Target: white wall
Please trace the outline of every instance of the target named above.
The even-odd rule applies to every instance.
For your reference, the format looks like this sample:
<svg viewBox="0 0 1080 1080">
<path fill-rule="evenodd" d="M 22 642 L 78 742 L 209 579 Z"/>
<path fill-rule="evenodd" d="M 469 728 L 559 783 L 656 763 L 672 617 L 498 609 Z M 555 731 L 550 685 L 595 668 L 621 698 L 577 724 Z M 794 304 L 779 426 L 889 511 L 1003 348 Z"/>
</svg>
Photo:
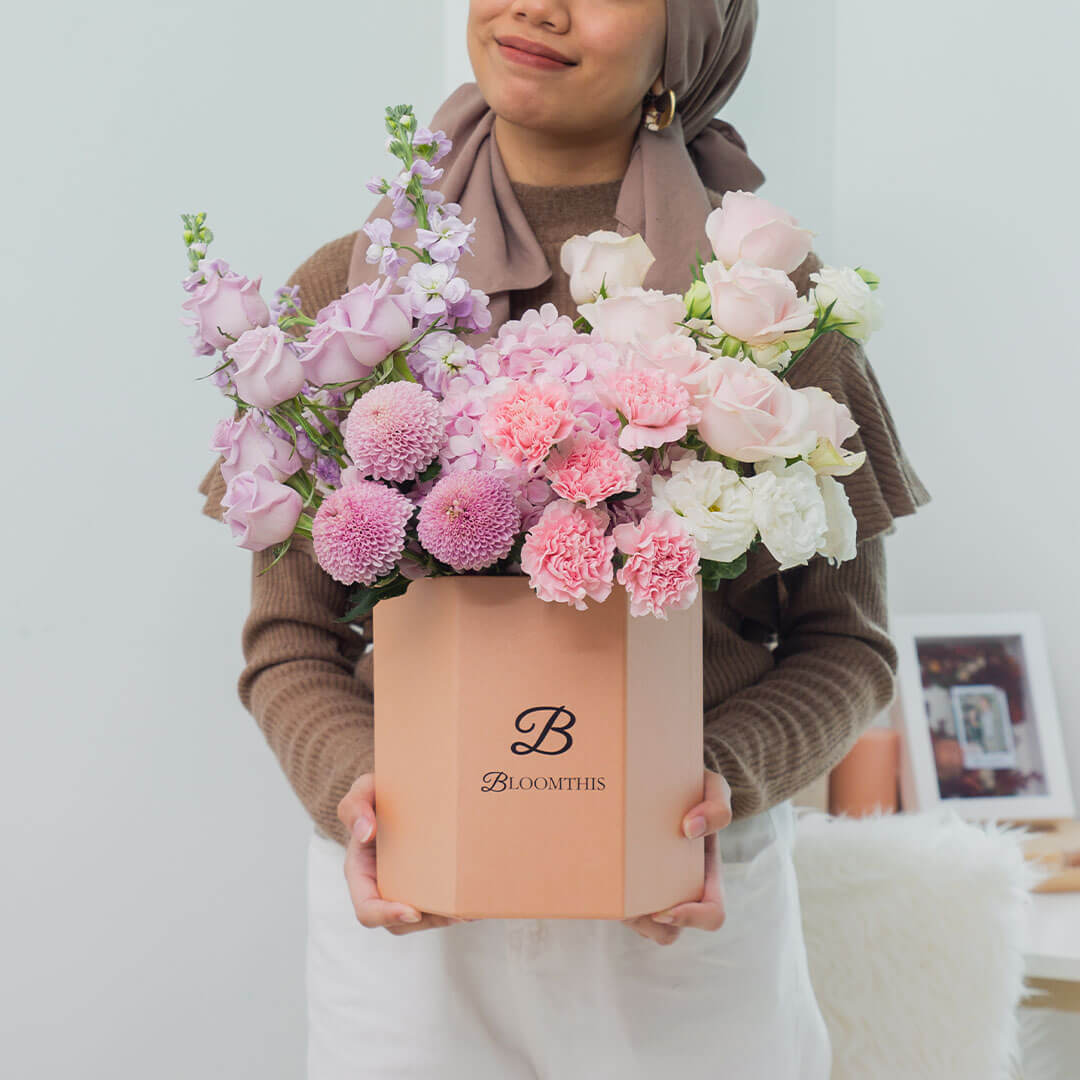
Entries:
<svg viewBox="0 0 1080 1080">
<path fill-rule="evenodd" d="M 1080 8 L 1050 0 L 1034 0 L 1020 10 L 999 0 L 909 0 L 901 6 L 837 0 L 836 252 L 874 268 L 881 275 L 888 322 L 869 350 L 912 460 L 935 500 L 912 518 L 903 518 L 890 542 L 892 607 L 903 613 L 1038 611 L 1044 620 L 1074 788 L 1080 794 L 1080 669 L 1074 659 L 1080 640 L 1074 614 L 1080 597 L 1080 570 L 1071 545 L 1080 530 L 1075 464 L 1080 365 L 1074 334 L 1080 225 L 1072 206 L 1080 155 L 1071 120 L 1080 104 L 1073 52 L 1080 25 Z"/>
<path fill-rule="evenodd" d="M 0 176 L 0 295 L 4 306 L 5 440 L 9 500 L 2 651 L 7 742 L 0 760 L 2 879 L 0 894 L 0 1071 L 9 1076 L 94 1080 L 292 1080 L 303 1075 L 304 858 L 311 825 L 236 692 L 251 555 L 231 545 L 221 525 L 201 515 L 196 484 L 213 460 L 207 439 L 226 402 L 203 381 L 207 361 L 192 356 L 179 320 L 186 269 L 179 213 L 206 209 L 220 255 L 247 273 L 263 273 L 266 296 L 318 245 L 358 227 L 374 201 L 363 182 L 391 164 L 383 149 L 382 108 L 409 99 L 426 115 L 442 100 L 442 12 L 410 22 L 407 65 L 376 41 L 402 43 L 400 14 L 391 7 L 208 2 L 164 6 L 120 0 L 88 6 L 61 1 L 58 5 L 20 6 L 5 17 L 4 99 L 7 155 Z"/>
</svg>

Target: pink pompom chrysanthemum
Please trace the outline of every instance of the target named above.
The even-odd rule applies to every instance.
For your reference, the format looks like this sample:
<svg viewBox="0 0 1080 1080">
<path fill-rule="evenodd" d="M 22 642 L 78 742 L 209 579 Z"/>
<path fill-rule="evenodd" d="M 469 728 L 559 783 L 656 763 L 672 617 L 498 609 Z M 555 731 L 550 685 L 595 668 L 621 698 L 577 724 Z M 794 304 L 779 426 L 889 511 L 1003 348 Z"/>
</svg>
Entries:
<svg viewBox="0 0 1080 1080">
<path fill-rule="evenodd" d="M 379 578 L 393 570 L 404 549 L 406 541 L 406 526 L 414 510 L 414 504 L 399 491 L 374 481 L 359 480 L 335 490 L 323 500 L 312 523 L 312 539 L 317 561 L 331 577 L 343 584 L 372 584 Z"/>
<path fill-rule="evenodd" d="M 442 562 L 459 571 L 479 570 L 490 566 L 510 552 L 519 529 L 520 519 L 513 492 L 504 480 L 489 472 L 463 472 L 450 473 L 438 481 L 424 500 L 418 517 L 417 534 L 425 549 Z"/>
<path fill-rule="evenodd" d="M 626 589 L 630 599 L 631 616 L 650 614 L 666 620 L 668 609 L 685 609 L 693 603 L 698 594 L 699 551 L 677 515 L 670 511 L 651 511 L 637 524 L 622 524 L 615 527 L 613 537 L 618 547 L 627 557 L 617 573 L 617 579 Z"/>
<path fill-rule="evenodd" d="M 579 610 L 586 610 L 585 597 L 600 601 L 606 600 L 612 588 L 615 539 L 605 534 L 610 519 L 605 508 L 585 509 L 563 499 L 549 504 L 534 527 L 529 532 L 522 547 L 521 564 L 540 600 L 569 603 Z"/>
<path fill-rule="evenodd" d="M 582 503 L 589 509 L 616 493 L 635 491 L 641 466 L 623 452 L 613 443 L 586 433 L 580 433 L 572 436 L 553 450 L 546 462 L 544 470 L 554 492 L 568 501 Z"/>
<path fill-rule="evenodd" d="M 344 433 L 345 450 L 363 475 L 378 479 L 400 482 L 412 480 L 426 468 L 439 453 L 445 437 L 439 402 L 433 394 L 413 382 L 395 381 L 375 387 L 356 400 L 349 412 Z"/>
</svg>

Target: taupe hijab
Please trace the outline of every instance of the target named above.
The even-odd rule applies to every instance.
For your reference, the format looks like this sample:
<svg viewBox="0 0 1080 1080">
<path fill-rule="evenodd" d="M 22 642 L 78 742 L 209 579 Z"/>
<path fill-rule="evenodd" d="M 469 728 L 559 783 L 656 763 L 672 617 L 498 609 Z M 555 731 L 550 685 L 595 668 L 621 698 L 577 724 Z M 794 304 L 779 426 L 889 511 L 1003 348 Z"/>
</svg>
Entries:
<svg viewBox="0 0 1080 1080">
<path fill-rule="evenodd" d="M 730 124 L 714 117 L 736 88 L 747 66 L 757 19 L 757 0 L 668 0 L 666 52 L 662 83 L 676 93 L 676 117 L 666 129 L 653 133 L 641 124 L 619 195 L 615 212 L 621 235 L 642 234 L 655 259 L 643 285 L 668 292 L 683 292 L 688 285 L 695 252 L 711 257 L 703 225 L 711 207 L 706 190 L 757 190 L 765 176 L 747 154 L 744 140 Z M 462 221 L 477 220 L 472 252 L 461 260 L 461 274 L 489 295 L 493 334 L 509 315 L 509 292 L 537 287 L 549 279 L 552 272 L 515 196 L 492 130 L 495 116 L 474 81 L 460 85 L 443 103 L 427 126 L 445 132 L 455 145 L 439 165 L 446 171 L 437 186 L 448 201 L 460 203 Z M 353 247 L 347 287 L 374 280 L 378 268 L 364 260 L 369 238 L 361 229 Z M 383 196 L 368 219 L 390 216 L 389 197 Z M 469 339 L 477 344 L 485 335 Z"/>
</svg>

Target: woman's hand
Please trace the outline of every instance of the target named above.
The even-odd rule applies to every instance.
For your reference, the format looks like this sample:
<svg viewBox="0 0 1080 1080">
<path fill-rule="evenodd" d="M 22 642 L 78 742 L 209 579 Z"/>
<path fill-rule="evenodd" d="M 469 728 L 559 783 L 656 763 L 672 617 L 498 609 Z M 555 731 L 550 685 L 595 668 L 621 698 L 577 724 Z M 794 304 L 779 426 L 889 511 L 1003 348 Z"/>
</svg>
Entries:
<svg viewBox="0 0 1080 1080">
<path fill-rule="evenodd" d="M 381 899 L 377 886 L 376 863 L 375 775 L 371 771 L 357 778 L 337 807 L 338 817 L 349 831 L 350 837 L 345 856 L 345 875 L 357 918 L 364 927 L 382 927 L 398 935 L 472 920 L 417 911 L 412 905 Z"/>
<path fill-rule="evenodd" d="M 704 800 L 688 811 L 683 820 L 682 829 L 685 835 L 692 839 L 704 834 L 705 876 L 703 893 L 699 900 L 681 903 L 660 912 L 622 920 L 641 935 L 662 945 L 674 943 L 683 926 L 707 930 L 718 930 L 725 919 L 722 867 L 716 848 L 716 832 L 731 823 L 732 817 L 730 787 L 722 775 L 705 769 Z"/>
</svg>

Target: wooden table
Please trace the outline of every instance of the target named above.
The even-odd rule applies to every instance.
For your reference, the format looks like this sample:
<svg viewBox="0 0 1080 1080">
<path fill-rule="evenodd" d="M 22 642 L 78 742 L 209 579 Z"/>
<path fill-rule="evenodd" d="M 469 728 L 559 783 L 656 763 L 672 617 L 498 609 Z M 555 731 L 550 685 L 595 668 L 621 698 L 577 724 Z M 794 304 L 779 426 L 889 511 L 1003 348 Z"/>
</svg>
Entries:
<svg viewBox="0 0 1080 1080">
<path fill-rule="evenodd" d="M 1080 892 L 1059 892 L 1055 893 L 1032 893 L 1025 948 L 1025 983 L 1034 992 L 1022 1002 L 1025 1007 L 1048 1008 L 1080 1013 Z"/>
</svg>

